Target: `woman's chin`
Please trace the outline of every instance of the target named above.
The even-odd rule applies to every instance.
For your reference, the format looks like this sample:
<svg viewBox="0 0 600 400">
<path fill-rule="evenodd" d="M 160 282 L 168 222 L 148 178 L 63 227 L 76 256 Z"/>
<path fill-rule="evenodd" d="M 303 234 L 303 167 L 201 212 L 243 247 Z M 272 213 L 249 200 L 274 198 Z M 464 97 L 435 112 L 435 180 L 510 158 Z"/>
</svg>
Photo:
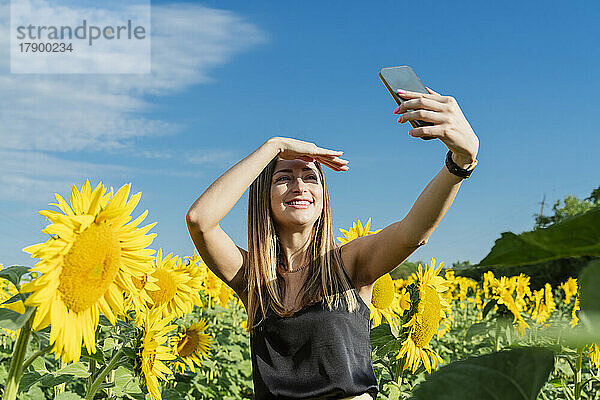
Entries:
<svg viewBox="0 0 600 400">
<path fill-rule="evenodd" d="M 312 216 L 314 215 L 298 215 L 300 213 L 295 212 L 293 213 L 297 215 L 289 215 L 285 219 L 285 224 L 289 226 L 290 225 L 300 226 L 311 225 L 317 220 Z"/>
</svg>

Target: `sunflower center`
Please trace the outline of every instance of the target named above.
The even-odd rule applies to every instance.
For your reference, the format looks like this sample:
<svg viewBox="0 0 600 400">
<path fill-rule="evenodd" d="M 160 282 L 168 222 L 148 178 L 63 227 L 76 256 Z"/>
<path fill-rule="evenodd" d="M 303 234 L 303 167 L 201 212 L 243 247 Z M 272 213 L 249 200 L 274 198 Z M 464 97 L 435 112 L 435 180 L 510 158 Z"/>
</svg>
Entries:
<svg viewBox="0 0 600 400">
<path fill-rule="evenodd" d="M 200 342 L 200 338 L 197 331 L 193 330 L 187 330 L 185 335 L 179 342 L 177 349 L 178 353 L 181 357 L 185 357 L 189 356 L 194 353 L 198 346 Z"/>
<path fill-rule="evenodd" d="M 84 231 L 78 235 L 68 253 L 64 256 L 62 270 L 60 274 L 58 289 L 62 296 L 63 301 L 68 309 L 77 313 L 86 310 L 98 301 L 105 293 L 114 280 L 120 268 L 121 247 L 117 236 L 110 224 L 104 223 L 92 224 Z"/>
<path fill-rule="evenodd" d="M 389 274 L 385 274 L 378 279 L 375 283 L 373 287 L 372 298 L 371 302 L 376 308 L 381 309 L 385 309 L 389 307 L 392 303 L 394 299 L 394 286 L 392 278 Z"/>
<path fill-rule="evenodd" d="M 423 290 L 422 296 L 420 302 L 419 309 L 422 309 L 416 319 L 415 325 L 411 334 L 411 338 L 417 347 L 422 348 L 428 344 L 438 329 L 441 318 L 441 306 L 438 293 L 435 289 L 427 286 Z"/>
<path fill-rule="evenodd" d="M 158 269 L 151 275 L 159 280 L 156 283 L 160 289 L 155 291 L 149 291 L 148 294 L 153 301 L 155 305 L 163 304 L 169 302 L 175 296 L 176 292 L 176 283 L 171 273 L 163 269 Z"/>
<path fill-rule="evenodd" d="M 146 285 L 147 281 L 147 276 L 145 275 L 141 278 L 132 278 L 133 283 L 135 287 L 139 290 L 143 290 Z"/>
</svg>

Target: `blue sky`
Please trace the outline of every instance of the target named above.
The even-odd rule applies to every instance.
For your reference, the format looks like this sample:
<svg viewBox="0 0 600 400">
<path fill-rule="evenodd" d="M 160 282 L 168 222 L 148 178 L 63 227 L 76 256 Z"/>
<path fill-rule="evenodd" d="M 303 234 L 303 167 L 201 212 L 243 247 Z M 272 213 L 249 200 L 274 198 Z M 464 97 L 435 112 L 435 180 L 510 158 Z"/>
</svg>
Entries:
<svg viewBox="0 0 600 400">
<path fill-rule="evenodd" d="M 343 150 L 351 169 L 347 172 L 325 171 L 331 193 L 334 230 L 347 229 L 355 221 L 372 219 L 372 229 L 382 228 L 403 218 L 425 186 L 442 169 L 446 148 L 440 140 L 425 141 L 407 135 L 409 124 L 396 124 L 395 104 L 377 77 L 380 67 L 410 65 L 425 84 L 441 94 L 454 96 L 480 140 L 479 164 L 469 180 L 463 182 L 455 202 L 427 244 L 415 252 L 408 260 L 481 261 L 502 232 L 531 230 L 544 193 L 548 212 L 554 201 L 571 193 L 583 199 L 598 185 L 600 136 L 592 123 L 599 107 L 598 48 L 600 6 L 595 2 L 431 2 L 206 2 L 152 2 L 152 75 L 10 75 L 6 33 L 0 44 L 0 151 L 0 263 L 33 265 L 34 261 L 21 248 L 47 239 L 40 231 L 47 223 L 36 211 L 49 208 L 55 191 L 67 198 L 73 183 L 80 187 L 86 178 L 116 188 L 131 181 L 132 193 L 143 192 L 135 216 L 148 209 L 147 222 L 158 222 L 152 247 L 187 256 L 194 250 L 184 221 L 188 206 L 221 174 L 272 136 L 285 136 L 314 142 L 323 147 Z M 220 224 L 239 246 L 246 248 L 247 192 Z M 8 2 L 1 0 L 0 27 L 8 31 Z"/>
</svg>

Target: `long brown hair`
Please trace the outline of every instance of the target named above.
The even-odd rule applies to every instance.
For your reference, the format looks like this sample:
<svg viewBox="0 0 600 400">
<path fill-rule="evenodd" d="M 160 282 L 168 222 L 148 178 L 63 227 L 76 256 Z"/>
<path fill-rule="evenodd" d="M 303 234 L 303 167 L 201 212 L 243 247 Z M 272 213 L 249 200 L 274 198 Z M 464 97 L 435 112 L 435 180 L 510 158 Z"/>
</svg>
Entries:
<svg viewBox="0 0 600 400">
<path fill-rule="evenodd" d="M 249 190 L 248 211 L 248 258 L 247 269 L 244 274 L 248 283 L 248 317 L 246 331 L 251 332 L 263 320 L 255 321 L 259 306 L 264 317 L 269 303 L 277 315 L 286 316 L 283 301 L 283 279 L 277 269 L 277 261 L 282 257 L 279 240 L 272 217 L 270 199 L 271 182 L 277 160 L 275 156 L 250 186 Z M 335 243 L 332 228 L 330 199 L 321 164 L 316 160 L 314 163 L 319 173 L 323 189 L 323 210 L 313 227 L 308 250 L 311 271 L 304 288 L 301 307 L 325 300 L 329 310 L 338 305 L 341 300 L 340 294 L 344 295 L 349 312 L 353 312 L 358 306 L 357 298 L 342 271 L 341 246 Z"/>
</svg>

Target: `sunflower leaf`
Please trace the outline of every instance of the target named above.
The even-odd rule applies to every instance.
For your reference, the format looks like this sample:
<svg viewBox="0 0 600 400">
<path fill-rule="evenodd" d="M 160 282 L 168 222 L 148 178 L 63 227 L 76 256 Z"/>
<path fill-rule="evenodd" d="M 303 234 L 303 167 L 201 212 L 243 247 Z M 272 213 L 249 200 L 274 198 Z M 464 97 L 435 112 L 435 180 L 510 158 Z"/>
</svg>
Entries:
<svg viewBox="0 0 600 400">
<path fill-rule="evenodd" d="M 18 290 L 20 290 L 20 284 L 21 276 L 27 273 L 30 268 L 24 266 L 14 265 L 0 270 L 0 278 L 6 279 L 13 283 Z"/>
<path fill-rule="evenodd" d="M 392 335 L 390 326 L 386 323 L 382 323 L 376 327 L 371 329 L 370 334 L 370 338 L 372 347 L 380 347 L 395 339 L 396 338 Z"/>
<path fill-rule="evenodd" d="M 123 396 L 127 393 L 143 393 L 132 371 L 120 366 L 115 370 L 114 377 L 115 388 L 114 393 L 118 396 Z"/>
<path fill-rule="evenodd" d="M 3 302 L 2 305 L 6 305 L 15 303 L 20 301 L 24 301 L 32 294 L 30 293 L 19 293 L 15 295 Z"/>
<path fill-rule="evenodd" d="M 41 380 L 44 375 L 43 375 L 36 371 L 31 371 L 33 372 L 25 372 L 22 376 L 19 383 L 19 392 L 26 392 L 37 382 Z"/>
<path fill-rule="evenodd" d="M 59 393 L 55 398 L 55 400 L 77 400 L 84 399 L 77 394 L 72 392 L 61 392 L 63 393 Z"/>
<path fill-rule="evenodd" d="M 500 238 L 496 240 L 491 252 L 479 262 L 478 266 L 514 266 L 532 264 L 548 260 L 589 255 L 594 256 L 600 256 L 600 231 L 598 227 L 600 223 L 600 207 L 595 207 L 586 212 L 566 219 L 548 227 L 522 233 L 518 235 L 512 232 L 503 232 Z"/>
<path fill-rule="evenodd" d="M 68 364 L 59 370 L 53 373 L 56 375 L 72 375 L 79 378 L 87 378 L 90 374 L 85 366 L 80 362 L 76 362 L 78 363 Z"/>
<path fill-rule="evenodd" d="M 382 346 L 377 348 L 376 353 L 377 356 L 382 358 L 386 356 L 387 354 L 392 353 L 396 354 L 401 348 L 402 346 L 402 342 L 403 341 L 394 339 L 395 340 L 391 340 L 387 343 Z"/>
<path fill-rule="evenodd" d="M 4 308 L 0 308 L 0 327 L 3 328 L 15 331 L 19 330 L 27 321 L 36 308 L 34 307 L 26 307 L 25 311 L 23 314 Z"/>
<path fill-rule="evenodd" d="M 103 353 L 102 349 L 97 346 L 96 348 L 96 352 L 92 354 L 88 354 L 87 350 L 84 346 L 82 349 L 82 357 L 85 358 L 99 362 L 103 364 L 105 363 L 104 353 Z"/>
<path fill-rule="evenodd" d="M 584 320 L 591 329 L 596 333 L 600 332 L 600 292 L 597 287 L 600 287 L 600 260 L 593 260 L 582 271 L 579 278 L 580 286 L 580 303 L 581 311 L 585 316 Z"/>
<path fill-rule="evenodd" d="M 497 301 L 495 300 L 489 300 L 491 301 L 487 302 L 483 310 L 482 315 L 482 319 L 485 319 L 488 314 L 494 307 L 497 303 Z"/>
<path fill-rule="evenodd" d="M 426 378 L 413 392 L 412 400 L 434 399 L 438 400 L 455 399 L 491 399 L 514 400 L 535 400 L 539 392 L 554 368 L 554 353 L 546 349 L 534 348 L 524 348 L 493 353 L 454 362 L 441 368 Z"/>
<path fill-rule="evenodd" d="M 465 340 L 469 340 L 475 336 L 479 335 L 484 334 L 488 331 L 488 326 L 487 322 L 478 322 L 480 323 L 475 323 L 469 327 L 465 335 Z"/>
</svg>

